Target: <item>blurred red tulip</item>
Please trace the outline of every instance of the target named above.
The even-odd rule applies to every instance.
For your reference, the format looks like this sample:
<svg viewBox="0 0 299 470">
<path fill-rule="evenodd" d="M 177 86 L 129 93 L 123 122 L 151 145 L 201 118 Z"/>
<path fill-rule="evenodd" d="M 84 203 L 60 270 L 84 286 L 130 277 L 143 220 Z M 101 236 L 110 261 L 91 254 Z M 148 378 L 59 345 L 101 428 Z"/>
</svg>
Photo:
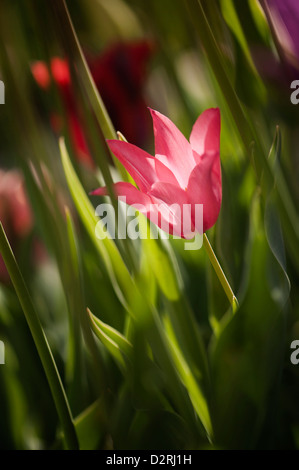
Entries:
<svg viewBox="0 0 299 470">
<path fill-rule="evenodd" d="M 129 43 L 118 43 L 111 46 L 98 57 L 89 57 L 88 61 L 91 73 L 116 130 L 120 130 L 128 140 L 138 145 L 144 145 L 149 134 L 150 123 L 143 94 L 143 89 L 146 78 L 148 61 L 153 52 L 153 44 L 147 40 Z M 89 165 L 94 166 L 89 154 L 87 142 L 80 122 L 75 95 L 72 86 L 68 61 L 57 57 L 53 57 L 50 66 L 50 72 L 44 62 L 38 61 L 32 64 L 31 70 L 36 81 L 42 89 L 48 89 L 51 81 L 51 76 L 58 87 L 66 110 L 68 127 L 79 159 Z M 56 132 L 59 121 L 55 112 L 51 119 L 56 125 Z"/>
<path fill-rule="evenodd" d="M 148 63 L 154 51 L 154 46 L 152 42 L 148 41 L 140 41 L 136 42 L 115 44 L 108 48 L 103 55 L 98 58 L 94 58 L 89 60 L 90 69 L 96 85 L 107 108 L 110 117 L 116 129 L 122 132 L 128 141 L 136 145 L 141 146 L 145 145 L 150 132 L 150 121 L 143 93 L 147 74 L 147 69 Z"/>
<path fill-rule="evenodd" d="M 31 67 L 31 71 L 36 81 L 41 88 L 46 90 L 50 87 L 50 83 L 51 81 L 49 71 L 47 65 L 42 61 L 37 61 L 33 63 Z"/>
<path fill-rule="evenodd" d="M 33 221 L 31 209 L 25 192 L 22 176 L 17 170 L 4 171 L 0 169 L 0 219 L 6 232 L 8 239 L 14 250 L 22 240 L 25 237 L 30 233 L 33 225 Z M 0 255 L 0 281 L 5 282 L 9 281 L 9 276 L 2 258 Z"/>
</svg>

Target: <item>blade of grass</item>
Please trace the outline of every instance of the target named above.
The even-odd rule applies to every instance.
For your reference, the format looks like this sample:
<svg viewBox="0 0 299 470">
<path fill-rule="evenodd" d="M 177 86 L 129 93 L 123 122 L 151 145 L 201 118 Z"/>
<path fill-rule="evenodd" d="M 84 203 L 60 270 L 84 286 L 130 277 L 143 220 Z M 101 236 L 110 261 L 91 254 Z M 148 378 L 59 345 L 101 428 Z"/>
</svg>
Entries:
<svg viewBox="0 0 299 470">
<path fill-rule="evenodd" d="M 128 358 L 132 360 L 133 350 L 131 343 L 119 332 L 115 329 L 101 321 L 101 320 L 94 315 L 92 313 L 88 308 L 87 311 L 92 330 L 99 339 L 116 360 L 120 364 L 123 369 L 126 369 L 127 364 L 126 363 Z"/>
<path fill-rule="evenodd" d="M 211 418 L 207 401 L 200 388 L 181 352 L 176 340 L 173 329 L 168 317 L 165 316 L 164 323 L 167 333 L 168 344 L 169 344 L 173 359 L 176 365 L 179 374 L 188 391 L 191 400 L 195 410 L 199 417 L 207 433 L 210 442 L 213 438 L 213 432 Z"/>
<path fill-rule="evenodd" d="M 64 433 L 66 444 L 69 449 L 78 449 L 78 442 L 71 412 L 62 382 L 47 340 L 37 314 L 35 310 L 29 293 L 3 228 L 0 222 L 0 250 L 20 302 L 36 346 L 47 377 L 48 381 L 56 407 Z"/>
<path fill-rule="evenodd" d="M 65 292 L 69 307 L 70 338 L 71 356 L 75 359 L 71 365 L 71 375 L 73 379 L 74 396 L 78 395 L 78 390 L 82 387 L 83 357 L 83 347 L 81 334 L 82 334 L 93 361 L 94 367 L 93 380 L 100 394 L 105 390 L 108 373 L 105 367 L 101 356 L 96 345 L 92 332 L 85 313 L 85 300 L 82 277 L 82 269 L 79 245 L 76 234 L 74 224 L 70 211 L 67 207 L 65 208 L 67 231 L 66 253 L 63 279 Z M 105 416 L 105 410 L 101 413 Z"/>
<path fill-rule="evenodd" d="M 104 143 L 109 154 L 123 181 L 128 181 L 128 174 L 123 166 L 114 155 L 105 141 L 109 139 L 116 139 L 117 135 L 108 113 L 98 90 L 92 76 L 83 52 L 68 10 L 65 0 L 54 0 L 51 4 L 56 20 L 55 24 L 60 25 L 59 31 L 69 59 L 71 64 L 75 67 L 76 77 L 80 79 L 79 87 L 83 85 L 83 90 L 87 95 L 88 100 L 98 123 L 102 134 L 104 138 Z M 118 206 L 113 187 L 113 181 L 107 159 L 100 151 L 99 165 L 116 214 L 118 214 Z M 132 270 L 136 270 L 136 262 L 129 239 L 118 240 L 123 258 L 126 259 Z M 116 219 L 116 227 L 118 224 L 118 216 Z"/>
<path fill-rule="evenodd" d="M 66 4 L 65 0 L 53 0 L 52 4 L 55 15 L 63 33 L 64 44 L 68 50 L 69 56 L 73 61 L 77 68 L 92 107 L 105 139 L 116 139 L 117 135 L 98 90 L 95 84 L 84 55 L 74 27 Z M 104 161 L 101 169 L 109 192 L 113 194 L 112 189 L 112 181 L 110 173 L 106 170 L 107 165 Z M 126 180 L 126 172 L 112 153 L 111 156 L 123 179 Z"/>
<path fill-rule="evenodd" d="M 60 149 L 63 166 L 69 189 L 76 207 L 83 223 L 88 233 L 98 252 L 103 260 L 111 280 L 117 292 L 119 298 L 124 305 L 126 304 L 124 293 L 129 291 L 132 281 L 130 274 L 113 240 L 103 235 L 103 239 L 99 240 L 96 236 L 95 230 L 104 231 L 102 226 L 95 214 L 95 210 L 88 198 L 82 186 L 72 165 L 63 139 L 61 137 L 60 142 Z"/>
</svg>

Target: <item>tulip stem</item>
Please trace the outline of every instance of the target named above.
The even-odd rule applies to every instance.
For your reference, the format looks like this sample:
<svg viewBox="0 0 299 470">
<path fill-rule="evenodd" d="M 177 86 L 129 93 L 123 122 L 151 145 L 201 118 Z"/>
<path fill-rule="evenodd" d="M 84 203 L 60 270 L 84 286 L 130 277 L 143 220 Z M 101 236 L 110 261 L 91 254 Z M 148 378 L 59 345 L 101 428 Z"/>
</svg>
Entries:
<svg viewBox="0 0 299 470">
<path fill-rule="evenodd" d="M 239 305 L 236 297 L 224 273 L 212 247 L 206 234 L 203 234 L 203 244 L 208 255 L 210 261 L 221 284 L 224 290 L 226 295 L 228 298 L 234 312 L 236 311 Z"/>
</svg>

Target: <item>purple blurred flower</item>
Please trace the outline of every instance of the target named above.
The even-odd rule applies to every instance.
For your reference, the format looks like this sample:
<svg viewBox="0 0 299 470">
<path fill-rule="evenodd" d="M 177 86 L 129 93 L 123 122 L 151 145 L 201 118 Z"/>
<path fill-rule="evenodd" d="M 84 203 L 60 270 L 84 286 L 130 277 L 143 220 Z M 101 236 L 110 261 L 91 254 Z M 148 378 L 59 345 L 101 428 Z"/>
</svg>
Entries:
<svg viewBox="0 0 299 470">
<path fill-rule="evenodd" d="M 290 78 L 294 78 L 297 71 L 298 76 L 299 66 L 299 0 L 259 0 L 263 8 L 272 31 L 273 36 L 279 55 L 284 67 Z"/>
</svg>

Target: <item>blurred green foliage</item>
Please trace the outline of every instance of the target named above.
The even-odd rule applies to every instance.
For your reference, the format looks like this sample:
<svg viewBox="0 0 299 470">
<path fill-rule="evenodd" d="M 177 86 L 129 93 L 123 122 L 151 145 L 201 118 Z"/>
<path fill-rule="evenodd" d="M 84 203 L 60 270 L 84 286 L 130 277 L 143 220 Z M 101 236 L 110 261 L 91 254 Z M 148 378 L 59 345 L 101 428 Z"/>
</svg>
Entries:
<svg viewBox="0 0 299 470">
<path fill-rule="evenodd" d="M 275 52 L 271 31 L 256 0 L 150 0 L 76 0 L 67 2 L 74 30 L 69 27 L 63 1 L 30 0 L 26 2 L 2 0 L 0 8 L 0 78 L 5 84 L 5 104 L 0 107 L 0 165 L 6 172 L 16 168 L 21 173 L 34 220 L 30 233 L 17 242 L 7 234 L 52 353 L 65 391 L 81 449 L 299 449 L 298 367 L 290 362 L 290 341 L 299 338 L 299 286 L 298 179 L 299 173 L 298 135 L 299 112 L 290 102 L 289 84 L 273 81 L 266 62 Z M 220 217 L 208 235 L 240 305 L 234 314 L 204 251 L 186 251 L 182 240 L 98 240 L 95 235 L 97 200 L 87 194 L 102 183 L 120 177 L 104 141 L 114 130 L 115 122 L 107 123 L 104 107 L 79 53 L 98 56 L 118 40 L 125 43 L 147 39 L 155 45 L 142 86 L 145 104 L 165 114 L 188 136 L 195 120 L 206 107 L 220 107 L 222 119 L 221 154 L 223 181 L 223 201 Z M 58 449 L 66 446 L 59 418 L 40 357 L 11 281 L 0 284 L 0 339 L 5 343 L 5 364 L 0 366 L 0 449 Z M 30 68 L 36 60 L 49 65 L 53 56 L 68 57 L 81 126 L 85 133 L 94 167 L 79 161 L 67 123 L 67 109 L 55 82 L 46 91 L 38 87 Z M 51 126 L 51 112 L 59 116 L 62 124 L 58 134 Z M 5 203 L 0 181 L 0 214 L 7 233 L 7 223 L 1 209 Z M 143 147 L 152 153 L 154 140 L 151 133 Z M 265 59 L 263 69 L 256 57 L 261 50 Z M 132 120 L 131 107 L 120 110 Z M 140 226 L 146 232 L 148 224 L 140 217 Z M 117 77 L 124 84 L 124 76 Z"/>
</svg>

